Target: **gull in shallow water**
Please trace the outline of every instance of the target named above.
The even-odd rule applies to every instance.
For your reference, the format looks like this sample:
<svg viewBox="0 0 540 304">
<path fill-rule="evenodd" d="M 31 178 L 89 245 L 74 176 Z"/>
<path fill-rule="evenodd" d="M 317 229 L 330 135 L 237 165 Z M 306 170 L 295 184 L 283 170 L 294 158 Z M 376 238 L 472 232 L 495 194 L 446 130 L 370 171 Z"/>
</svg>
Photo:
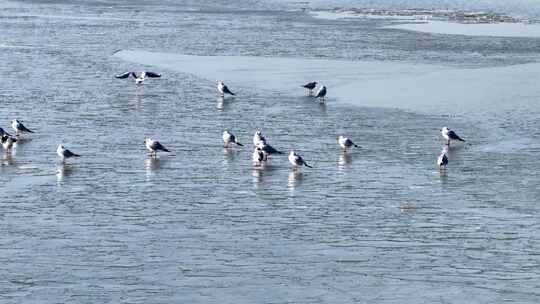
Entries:
<svg viewBox="0 0 540 304">
<path fill-rule="evenodd" d="M 136 85 L 137 84 L 142 84 L 148 76 L 149 77 L 153 78 L 157 78 L 161 77 L 161 74 L 156 73 L 148 71 L 143 71 L 138 75 L 134 72 L 126 72 L 121 74 L 115 75 L 116 78 L 123 79 L 127 78 L 131 75 L 135 80 Z"/>
<path fill-rule="evenodd" d="M 10 134 L 6 132 L 3 128 L 0 127 L 0 137 L 4 136 L 5 135 L 11 136 Z"/>
<path fill-rule="evenodd" d="M 355 144 L 348 138 L 340 135 L 337 139 L 338 143 L 342 148 L 344 150 L 346 150 L 348 148 L 353 147 L 353 146 L 358 148 L 359 146 Z"/>
<path fill-rule="evenodd" d="M 221 96 L 224 96 L 226 94 L 235 95 L 234 93 L 230 91 L 228 87 L 221 81 L 218 81 L 217 89 Z"/>
<path fill-rule="evenodd" d="M 440 169 L 445 169 L 448 163 L 448 159 L 447 154 L 448 151 L 446 147 L 442 150 L 442 151 L 437 160 L 437 165 L 438 165 Z"/>
<path fill-rule="evenodd" d="M 6 151 L 7 152 L 11 151 L 12 148 L 15 142 L 16 144 L 17 140 L 17 139 L 5 133 L 0 139 L 2 146 Z"/>
<path fill-rule="evenodd" d="M 230 144 L 233 143 L 239 146 L 243 146 L 242 144 L 238 142 L 234 134 L 231 133 L 227 130 L 225 130 L 222 135 L 222 138 L 224 143 L 224 147 L 229 147 Z"/>
<path fill-rule="evenodd" d="M 300 155 L 296 154 L 294 150 L 292 151 L 291 151 L 288 157 L 289 161 L 294 167 L 295 168 L 299 167 L 304 166 L 311 168 L 313 167 L 309 165 L 303 160 L 303 159 Z"/>
<path fill-rule="evenodd" d="M 465 142 L 465 140 L 459 137 L 455 132 L 451 130 L 446 127 L 443 127 L 441 131 L 442 136 L 447 140 L 447 146 L 450 146 L 450 142 L 451 140 L 455 140 L 463 142 Z"/>
<path fill-rule="evenodd" d="M 254 165 L 259 166 L 257 165 L 262 165 L 263 161 L 267 161 L 267 154 L 261 149 L 262 148 L 256 147 L 252 155 L 252 158 Z"/>
<path fill-rule="evenodd" d="M 315 96 L 315 98 L 319 98 L 320 100 L 324 102 L 325 101 L 325 97 L 327 93 L 327 90 L 325 86 L 324 85 L 320 87 Z"/>
<path fill-rule="evenodd" d="M 146 138 L 144 143 L 145 143 L 146 148 L 149 150 L 151 155 L 155 157 L 156 155 L 157 157 L 157 151 L 162 150 L 160 151 L 171 152 L 167 149 L 159 142 L 150 138 Z"/>
<path fill-rule="evenodd" d="M 265 141 L 261 141 L 255 146 L 261 149 L 264 152 L 269 155 L 276 154 L 283 154 L 283 152 L 279 151 L 273 147 Z"/>
<path fill-rule="evenodd" d="M 35 133 L 29 129 L 22 124 L 19 120 L 15 119 L 13 121 L 12 119 L 11 125 L 12 129 L 16 132 L 16 135 L 18 135 L 22 133 Z"/>
<path fill-rule="evenodd" d="M 313 92 L 313 89 L 316 87 L 317 83 L 318 82 L 310 82 L 302 86 L 303 87 L 307 89 L 308 95 L 308 96 L 312 96 Z"/>
<path fill-rule="evenodd" d="M 265 138 L 262 134 L 260 130 L 257 130 L 254 135 L 253 139 L 253 143 L 255 147 L 256 146 L 261 142 L 266 143 L 266 139 Z"/>
<path fill-rule="evenodd" d="M 60 144 L 57 149 L 57 155 L 61 157 L 62 162 L 65 162 L 66 159 L 74 157 L 80 157 L 80 155 L 74 153 L 67 149 L 61 144 Z"/>
</svg>

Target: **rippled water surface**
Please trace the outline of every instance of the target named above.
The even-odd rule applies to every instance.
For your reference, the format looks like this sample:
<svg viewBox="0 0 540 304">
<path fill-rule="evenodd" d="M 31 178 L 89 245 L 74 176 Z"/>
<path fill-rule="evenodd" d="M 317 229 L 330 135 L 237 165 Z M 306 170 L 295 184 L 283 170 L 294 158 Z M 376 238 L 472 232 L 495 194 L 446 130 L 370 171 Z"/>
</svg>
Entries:
<svg viewBox="0 0 540 304">
<path fill-rule="evenodd" d="M 66 2 L 50 1 L 0 2 L 0 126 L 7 130 L 10 120 L 17 117 L 36 133 L 25 136 L 11 154 L 2 154 L 0 192 L 0 303 L 536 303 L 540 300 L 539 175 L 540 96 L 536 82 L 530 80 L 537 66 L 540 40 L 532 38 L 469 37 L 408 32 L 385 28 L 394 22 L 382 19 L 318 20 L 294 4 L 257 2 L 177 2 L 163 1 Z M 437 96 L 443 77 L 419 77 L 427 82 L 408 82 L 415 94 L 408 94 L 406 85 L 381 87 L 380 94 L 404 98 L 398 107 L 379 107 L 372 92 L 365 103 L 360 89 L 356 100 L 333 97 L 331 87 L 327 104 L 317 104 L 302 91 L 273 91 L 237 81 L 232 88 L 239 96 L 218 99 L 213 78 L 197 73 L 197 69 L 146 65 L 114 55 L 119 49 L 205 56 L 253 56 L 350 61 L 369 61 L 371 65 L 420 65 L 452 69 L 451 78 L 471 72 L 470 81 L 459 81 L 451 97 L 468 99 L 467 105 Z M 275 147 L 287 152 L 293 148 L 315 167 L 292 171 L 285 156 L 275 156 L 265 168 L 254 168 L 251 162 L 251 143 L 254 131 L 259 128 Z M 441 174 L 434 164 L 443 144 L 438 132 L 445 124 L 467 139 L 467 143 L 451 148 L 449 168 Z M 499 69 L 511 69 L 519 89 L 501 80 L 497 91 L 481 94 L 474 77 L 490 76 L 497 82 Z M 162 79 L 151 79 L 138 88 L 131 80 L 113 79 L 112 74 L 145 69 L 163 73 Z M 149 159 L 142 142 L 147 135 L 159 140 L 173 152 Z M 55 151 L 59 142 L 83 157 L 61 165 Z M 223 149 L 220 133 L 227 128 L 247 147 Z M 350 137 L 362 147 L 344 154 L 335 143 L 341 133 Z M 444 102 L 444 107 L 415 108 L 431 99 Z M 400 75 L 371 73 L 395 85 Z M 276 81 L 281 75 L 268 74 L 269 81 Z M 253 79 L 261 79 L 261 71 L 254 71 Z M 521 74 L 518 64 L 529 63 Z M 425 85 L 425 95 L 417 93 Z"/>
</svg>

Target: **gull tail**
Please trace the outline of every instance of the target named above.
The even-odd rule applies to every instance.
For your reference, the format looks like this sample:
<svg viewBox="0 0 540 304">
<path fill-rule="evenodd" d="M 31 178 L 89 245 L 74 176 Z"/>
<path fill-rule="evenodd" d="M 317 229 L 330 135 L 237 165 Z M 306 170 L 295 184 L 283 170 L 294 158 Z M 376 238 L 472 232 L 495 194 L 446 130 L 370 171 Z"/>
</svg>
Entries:
<svg viewBox="0 0 540 304">
<path fill-rule="evenodd" d="M 80 156 L 82 155 L 76 154 L 73 153 L 72 157 L 82 157 Z"/>
<path fill-rule="evenodd" d="M 359 146 L 355 144 L 354 143 L 354 147 L 359 148 L 361 147 Z"/>
<path fill-rule="evenodd" d="M 165 148 L 163 148 L 163 151 L 167 152 L 171 152 L 171 151 Z"/>
<path fill-rule="evenodd" d="M 244 146 L 244 145 L 238 142 L 234 142 L 239 146 Z"/>
<path fill-rule="evenodd" d="M 312 166 L 307 164 L 307 163 L 304 162 L 304 165 L 309 168 L 314 168 Z"/>
</svg>

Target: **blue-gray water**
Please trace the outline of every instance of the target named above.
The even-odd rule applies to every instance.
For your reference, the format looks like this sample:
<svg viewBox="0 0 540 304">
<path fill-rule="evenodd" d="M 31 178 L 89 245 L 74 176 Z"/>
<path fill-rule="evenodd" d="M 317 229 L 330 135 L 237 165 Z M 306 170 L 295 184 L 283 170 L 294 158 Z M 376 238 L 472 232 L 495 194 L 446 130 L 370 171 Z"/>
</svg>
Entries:
<svg viewBox="0 0 540 304">
<path fill-rule="evenodd" d="M 236 87 L 241 96 L 217 103 L 214 80 L 159 67 L 163 79 L 151 79 L 138 89 L 132 81 L 113 79 L 114 74 L 130 70 L 157 70 L 113 56 L 116 50 L 127 49 L 198 55 L 272 56 L 448 66 L 454 69 L 485 69 L 540 61 L 538 39 L 452 36 L 383 29 L 389 20 L 318 20 L 288 2 L 231 1 L 178 3 L 163 1 L 0 2 L 0 126 L 6 129 L 11 119 L 18 118 L 37 133 L 27 136 L 11 155 L 2 154 L 0 170 L 0 303 L 519 303 L 537 303 L 540 299 L 539 174 L 540 97 L 534 85 L 492 105 L 481 99 L 479 111 L 448 107 L 442 112 L 368 106 L 331 99 L 325 107 L 299 94 L 269 94 L 248 84 Z M 258 127 L 279 150 L 297 149 L 315 168 L 293 172 L 285 157 L 275 157 L 265 170 L 254 169 L 251 163 L 251 136 Z M 451 151 L 449 169 L 442 175 L 434 164 L 442 145 L 438 130 L 446 124 L 469 141 Z M 144 136 L 154 136 L 174 152 L 150 160 L 143 146 Z M 60 142 L 83 156 L 67 165 L 59 164 L 54 150 Z M 334 141 L 340 133 L 355 139 L 362 148 L 343 155 Z M 248 147 L 223 150 L 221 133 L 227 127 Z M 426 89 L 426 101 L 434 93 Z M 501 1 L 490 2 L 499 9 Z M 531 16 L 538 10 L 531 4 Z M 501 84 L 501 90 L 514 90 Z"/>
</svg>

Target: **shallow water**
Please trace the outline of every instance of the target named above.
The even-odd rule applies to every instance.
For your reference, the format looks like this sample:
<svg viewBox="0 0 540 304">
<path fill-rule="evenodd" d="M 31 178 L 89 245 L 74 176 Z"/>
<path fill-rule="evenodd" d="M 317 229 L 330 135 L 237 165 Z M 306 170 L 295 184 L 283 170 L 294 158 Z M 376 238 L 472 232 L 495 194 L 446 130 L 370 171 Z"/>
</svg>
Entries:
<svg viewBox="0 0 540 304">
<path fill-rule="evenodd" d="M 1 4 L 0 59 L 2 128 L 15 116 L 37 132 L 26 137 L 11 156 L 2 157 L 0 265 L 0 294 L 6 303 L 62 302 L 73 303 L 352 303 L 447 302 L 451 303 L 538 302 L 540 229 L 536 216 L 539 211 L 538 152 L 539 93 L 535 85 L 539 42 L 535 39 L 431 35 L 381 28 L 389 24 L 383 20 L 317 20 L 301 10 L 274 8 L 269 3 L 135 3 L 126 1 L 117 3 L 7 2 Z M 284 90 L 269 90 L 234 80 L 230 88 L 239 92 L 237 97 L 220 100 L 215 93 L 214 69 L 172 66 L 154 65 L 125 61 L 116 50 L 137 50 L 201 56 L 253 56 L 294 58 L 299 66 L 305 60 L 350 61 L 399 72 L 380 74 L 380 96 L 403 96 L 401 104 L 377 104 L 372 97 L 364 104 L 345 95 L 330 95 L 326 106 L 315 102 L 301 89 L 293 90 L 303 79 Z M 293 172 L 284 156 L 275 156 L 264 169 L 251 166 L 251 136 L 259 127 L 276 149 L 297 150 L 316 168 Z M 438 130 L 446 124 L 468 140 L 451 150 L 449 170 L 441 174 L 434 164 L 442 145 Z M 466 100 L 463 107 L 417 107 L 433 100 L 443 105 L 439 92 L 448 77 L 471 77 L 452 89 L 452 95 Z M 145 68 L 165 75 L 136 88 L 132 81 L 113 79 L 115 73 Z M 437 77 L 420 76 L 430 82 L 398 80 L 400 66 L 435 70 Z M 143 145 L 144 136 L 153 136 L 174 152 L 149 160 Z M 59 142 L 83 156 L 64 165 L 58 163 L 54 150 Z M 223 149 L 220 132 L 227 127 L 248 147 Z M 336 146 L 335 137 L 344 133 L 363 147 L 345 154 Z M 281 84 L 282 70 L 267 76 L 271 84 Z M 253 71 L 253 79 L 265 79 L 258 71 Z M 494 93 L 492 79 L 499 79 Z"/>
</svg>

